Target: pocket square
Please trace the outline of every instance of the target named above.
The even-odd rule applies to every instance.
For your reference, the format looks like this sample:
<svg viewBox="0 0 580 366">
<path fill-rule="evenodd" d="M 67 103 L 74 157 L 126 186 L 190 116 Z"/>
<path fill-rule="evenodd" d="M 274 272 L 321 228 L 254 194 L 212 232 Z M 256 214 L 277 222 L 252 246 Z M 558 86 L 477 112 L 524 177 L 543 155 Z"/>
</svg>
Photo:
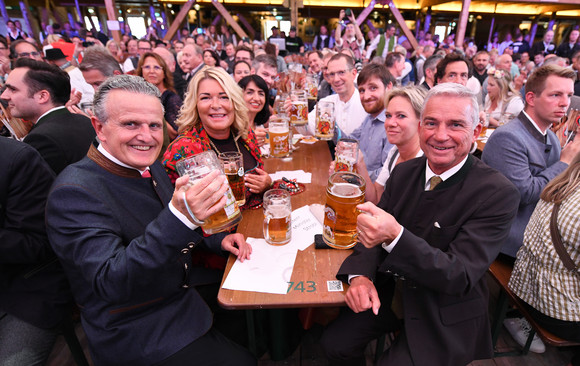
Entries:
<svg viewBox="0 0 580 366">
<path fill-rule="evenodd" d="M 435 227 L 440 229 L 441 227 L 439 223 L 437 222 L 435 222 L 434 225 Z"/>
</svg>

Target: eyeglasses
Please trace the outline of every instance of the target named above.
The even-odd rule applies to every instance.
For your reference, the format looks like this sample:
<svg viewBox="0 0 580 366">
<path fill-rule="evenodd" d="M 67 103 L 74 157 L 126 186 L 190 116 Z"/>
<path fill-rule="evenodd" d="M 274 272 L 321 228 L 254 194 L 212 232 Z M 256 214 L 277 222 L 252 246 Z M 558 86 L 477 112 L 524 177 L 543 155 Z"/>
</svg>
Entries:
<svg viewBox="0 0 580 366">
<path fill-rule="evenodd" d="M 326 75 L 331 79 L 332 79 L 336 76 L 340 77 L 344 77 L 347 73 L 347 72 L 351 70 L 343 70 L 341 71 L 329 73 Z"/>
<path fill-rule="evenodd" d="M 151 51 L 151 48 L 145 48 L 139 47 L 138 49 L 142 51 Z"/>
<path fill-rule="evenodd" d="M 151 66 L 152 65 L 147 65 L 142 67 L 143 70 L 148 70 L 148 71 L 152 69 L 156 71 L 161 71 L 163 68 L 161 66 L 157 65 Z"/>
<path fill-rule="evenodd" d="M 6 50 L 9 48 L 1 47 L 0 50 Z"/>
<path fill-rule="evenodd" d="M 38 52 L 22 52 L 24 53 L 19 53 L 16 55 L 20 58 L 28 58 L 39 57 L 40 55 L 40 53 Z"/>
</svg>

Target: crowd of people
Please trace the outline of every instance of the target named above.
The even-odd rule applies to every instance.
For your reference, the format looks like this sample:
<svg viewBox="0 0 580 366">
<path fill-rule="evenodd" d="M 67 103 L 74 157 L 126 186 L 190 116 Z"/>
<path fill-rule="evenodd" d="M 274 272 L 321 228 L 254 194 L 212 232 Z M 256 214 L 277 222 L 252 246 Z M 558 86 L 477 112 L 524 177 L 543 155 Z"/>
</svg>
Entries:
<svg viewBox="0 0 580 366">
<path fill-rule="evenodd" d="M 358 243 L 336 276 L 350 285 L 345 297 L 347 305 L 325 330 L 320 341 L 331 365 L 365 365 L 364 351 L 368 343 L 388 331 L 399 334 L 378 362 L 382 365 L 463 365 L 492 356 L 485 271 L 495 259 L 515 265 L 510 287 L 527 305 L 538 322 L 558 336 L 580 342 L 580 279 L 558 255 L 549 227 L 555 227 L 572 262 L 579 263 L 580 139 L 574 139 L 579 122 L 565 120 L 573 95 L 580 95 L 577 77 L 580 66 L 579 30 L 573 29 L 559 47 L 553 44 L 553 30 L 546 31 L 541 42 L 530 43 L 521 32 L 496 36 L 480 51 L 471 39 L 459 48 L 452 33 L 442 40 L 420 30 L 417 49 L 391 24 L 363 33 L 352 10 L 341 10 L 335 31 L 323 24 L 311 44 L 304 43 L 293 26 L 286 35 L 274 26 L 268 41 L 240 39 L 226 26 L 210 25 L 204 33 L 190 34 L 186 28 L 171 42 L 161 40 L 153 23 L 144 39 L 136 39 L 125 26 L 120 44 L 98 31 L 88 32 L 79 25 L 45 25 L 38 38 L 30 37 L 15 21 L 7 20 L 8 34 L 0 39 L 1 100 L 5 124 L 0 133 L 0 248 L 0 365 L 44 364 L 63 323 L 77 306 L 94 365 L 256 365 L 257 358 L 213 323 L 215 296 L 230 252 L 241 261 L 251 260 L 252 248 L 235 228 L 214 235 L 202 231 L 203 221 L 225 206 L 226 182 L 213 172 L 192 185 L 177 173 L 177 162 L 205 151 L 240 153 L 244 162 L 246 198 L 242 210 L 257 208 L 274 182 L 264 167 L 268 121 L 291 108 L 290 88 L 305 89 L 306 74 L 317 81 L 317 101 L 333 102 L 336 127 L 329 151 L 334 157 L 334 143 L 341 138 L 355 138 L 361 147 L 354 170 L 366 181 L 366 202 L 358 206 Z M 510 317 L 504 324 L 517 342 L 524 344 L 531 328 L 524 318 Z M 316 134 L 316 103 L 310 103 L 307 125 L 295 128 L 303 135 Z M 16 119 L 31 127 L 22 141 L 15 141 L 9 119 Z M 485 126 L 493 130 L 482 151 L 476 142 Z M 530 350 L 543 353 L 544 345 L 536 336 Z M 570 365 L 580 365 L 580 353 L 576 349 Z"/>
</svg>

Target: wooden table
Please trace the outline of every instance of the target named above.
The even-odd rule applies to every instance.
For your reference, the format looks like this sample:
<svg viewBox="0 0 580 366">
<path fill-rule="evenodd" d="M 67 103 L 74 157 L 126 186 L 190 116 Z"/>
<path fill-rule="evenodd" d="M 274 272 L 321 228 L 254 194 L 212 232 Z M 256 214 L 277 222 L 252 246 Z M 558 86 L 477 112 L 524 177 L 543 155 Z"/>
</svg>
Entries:
<svg viewBox="0 0 580 366">
<path fill-rule="evenodd" d="M 340 266 L 346 257 L 351 254 L 352 250 L 322 249 L 315 249 L 312 245 L 305 250 L 298 252 L 287 294 L 274 294 L 232 290 L 220 288 L 218 295 L 218 301 L 221 306 L 227 309 L 295 308 L 300 307 L 316 307 L 345 305 L 344 298 L 348 285 L 343 284 L 343 292 L 329 292 L 327 288 L 327 281 L 336 280 L 335 276 Z M 265 158 L 265 170 L 271 173 L 284 170 L 303 170 L 312 173 L 312 180 L 310 184 L 306 184 L 305 192 L 292 196 L 292 208 L 296 209 L 306 205 L 315 203 L 324 204 L 329 165 L 331 160 L 327 143 L 321 140 L 312 145 L 298 143 L 298 149 L 293 152 L 291 158 Z M 263 209 L 243 211 L 243 218 L 237 230 L 246 237 L 262 238 Z M 230 271 L 236 258 L 230 255 L 222 281 L 222 285 Z"/>
</svg>

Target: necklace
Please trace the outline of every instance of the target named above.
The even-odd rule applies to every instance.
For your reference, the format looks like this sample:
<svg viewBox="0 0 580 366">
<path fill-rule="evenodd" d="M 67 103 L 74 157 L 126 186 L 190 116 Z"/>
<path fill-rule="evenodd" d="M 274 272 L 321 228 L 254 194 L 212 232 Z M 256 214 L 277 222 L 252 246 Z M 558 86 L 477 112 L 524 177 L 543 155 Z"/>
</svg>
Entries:
<svg viewBox="0 0 580 366">
<path fill-rule="evenodd" d="M 218 156 L 219 156 L 220 152 L 221 153 L 217 148 L 212 140 L 208 133 L 208 135 L 209 141 L 212 148 L 217 152 Z M 240 150 L 237 140 L 238 139 L 233 138 L 236 148 L 238 153 L 241 153 Z"/>
</svg>

